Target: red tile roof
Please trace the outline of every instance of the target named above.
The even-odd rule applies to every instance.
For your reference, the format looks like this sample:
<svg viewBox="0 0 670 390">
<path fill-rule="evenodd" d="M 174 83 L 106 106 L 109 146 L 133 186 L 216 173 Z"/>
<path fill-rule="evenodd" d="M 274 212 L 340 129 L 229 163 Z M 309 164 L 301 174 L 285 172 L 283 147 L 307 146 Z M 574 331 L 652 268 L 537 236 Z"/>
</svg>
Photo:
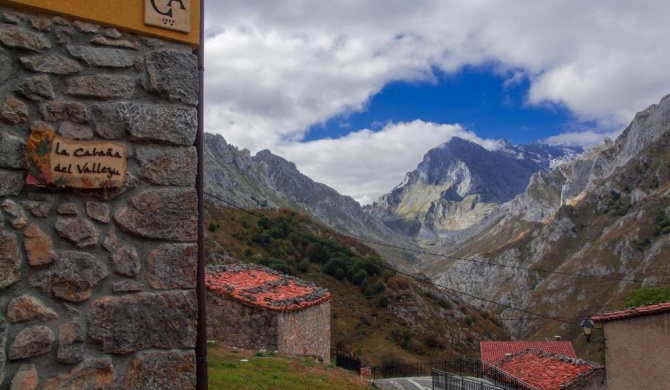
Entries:
<svg viewBox="0 0 670 390">
<path fill-rule="evenodd" d="M 319 304 L 330 299 L 331 295 L 326 289 L 317 287 L 312 283 L 301 280 L 260 265 L 243 264 L 227 265 L 207 266 L 205 276 L 205 284 L 208 289 L 215 293 L 228 295 L 246 304 L 276 311 L 295 311 Z"/>
<path fill-rule="evenodd" d="M 506 354 L 514 354 L 529 349 L 533 349 L 565 356 L 571 358 L 577 358 L 576 353 L 570 341 L 482 341 L 480 344 L 480 351 L 481 359 L 492 364 L 497 366 L 504 359 Z"/>
<path fill-rule="evenodd" d="M 536 350 L 528 350 L 514 354 L 504 359 L 499 366 L 499 368 L 532 386 L 527 388 L 534 388 L 544 390 L 559 390 L 568 388 L 572 384 L 586 380 L 598 370 L 604 370 L 604 367 L 593 363 L 582 360 L 574 359 L 559 355 Z"/>
<path fill-rule="evenodd" d="M 590 318 L 595 322 L 603 322 L 624 319 L 661 313 L 663 312 L 670 311 L 670 301 L 658 304 L 650 305 L 618 311 L 606 313 L 598 314 Z"/>
</svg>

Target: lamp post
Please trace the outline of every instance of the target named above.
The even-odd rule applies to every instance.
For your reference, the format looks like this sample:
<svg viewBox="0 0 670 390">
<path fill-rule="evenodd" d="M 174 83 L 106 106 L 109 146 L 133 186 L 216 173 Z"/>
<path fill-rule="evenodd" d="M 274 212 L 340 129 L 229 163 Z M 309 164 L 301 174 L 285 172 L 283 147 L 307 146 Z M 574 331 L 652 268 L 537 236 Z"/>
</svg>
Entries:
<svg viewBox="0 0 670 390">
<path fill-rule="evenodd" d="M 588 343 L 590 339 L 594 326 L 594 325 L 593 321 L 588 318 L 585 317 L 582 321 L 580 325 L 582 326 L 585 337 Z"/>
</svg>

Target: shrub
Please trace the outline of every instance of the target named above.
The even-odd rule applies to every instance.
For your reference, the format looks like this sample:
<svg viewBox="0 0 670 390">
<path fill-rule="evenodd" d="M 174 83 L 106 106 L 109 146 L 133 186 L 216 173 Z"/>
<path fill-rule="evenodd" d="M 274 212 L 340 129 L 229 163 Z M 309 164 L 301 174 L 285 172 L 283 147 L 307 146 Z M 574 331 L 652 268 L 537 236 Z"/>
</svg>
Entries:
<svg viewBox="0 0 670 390">
<path fill-rule="evenodd" d="M 397 290 L 401 290 L 408 289 L 410 285 L 410 281 L 408 278 L 401 276 L 392 276 L 387 279 L 387 287 L 391 289 Z"/>
<path fill-rule="evenodd" d="M 388 296 L 384 295 L 380 297 L 377 302 L 376 305 L 378 308 L 384 308 L 388 307 L 389 303 L 389 299 Z"/>
<path fill-rule="evenodd" d="M 655 287 L 645 287 L 631 291 L 625 302 L 625 307 L 636 307 L 663 302 L 670 301 L 670 286 Z"/>
<path fill-rule="evenodd" d="M 367 282 L 368 272 L 362 269 L 360 270 L 354 274 L 352 280 L 354 284 L 363 286 L 362 285 L 363 281 L 366 280 Z M 369 287 L 369 282 L 368 285 Z"/>
<path fill-rule="evenodd" d="M 305 273 L 309 271 L 310 262 L 306 259 L 304 259 L 300 261 L 298 265 L 298 270 L 303 273 Z"/>
</svg>

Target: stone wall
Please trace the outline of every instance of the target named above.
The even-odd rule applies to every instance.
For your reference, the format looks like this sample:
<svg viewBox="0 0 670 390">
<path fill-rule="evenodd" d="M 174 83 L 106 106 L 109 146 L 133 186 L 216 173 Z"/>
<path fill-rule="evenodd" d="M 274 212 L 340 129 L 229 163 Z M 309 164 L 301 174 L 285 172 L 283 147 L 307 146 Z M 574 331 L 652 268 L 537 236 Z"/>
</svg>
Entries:
<svg viewBox="0 0 670 390">
<path fill-rule="evenodd" d="M 309 355 L 316 356 L 322 359 L 326 365 L 330 362 L 330 300 L 320 304 L 309 307 L 303 310 L 283 313 L 279 316 L 278 321 L 279 334 L 278 337 L 279 350 L 286 354 L 295 355 Z"/>
<path fill-rule="evenodd" d="M 636 389 L 658 390 L 667 389 L 670 382 L 670 312 L 663 312 L 657 314 L 614 320 L 603 321 L 606 350 L 607 388 L 613 390 Z"/>
<path fill-rule="evenodd" d="M 207 336 L 209 340 L 214 340 L 226 346 L 254 350 L 264 349 L 270 351 L 278 350 L 279 346 L 277 342 L 278 329 L 277 324 L 277 312 L 246 305 L 226 295 L 222 295 L 207 291 Z"/>
<path fill-rule="evenodd" d="M 330 361 L 330 300 L 301 310 L 283 312 L 270 310 L 245 304 L 225 294 L 219 294 L 208 291 L 207 298 L 207 332 L 208 338 L 226 346 L 254 350 L 278 351 L 283 354 L 315 356 L 321 358 L 327 365 Z"/>
<path fill-rule="evenodd" d="M 198 87 L 197 60 L 188 46 L 127 34 L 115 29 L 48 15 L 34 15 L 0 7 L 0 201 L 2 213 L 0 232 L 0 388 L 43 389 L 187 389 L 195 387 L 196 299 L 197 230 L 196 149 Z M 126 146 L 128 174 L 123 187 L 90 190 L 26 185 L 26 145 L 31 130 L 52 130 L 67 140 L 113 140 Z"/>
</svg>

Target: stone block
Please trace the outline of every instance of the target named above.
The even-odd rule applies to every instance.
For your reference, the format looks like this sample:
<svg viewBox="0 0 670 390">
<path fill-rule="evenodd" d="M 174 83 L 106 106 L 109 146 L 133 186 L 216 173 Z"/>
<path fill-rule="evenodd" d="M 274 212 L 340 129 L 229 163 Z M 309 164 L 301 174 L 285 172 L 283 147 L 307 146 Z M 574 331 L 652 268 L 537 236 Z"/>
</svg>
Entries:
<svg viewBox="0 0 670 390">
<path fill-rule="evenodd" d="M 36 33 L 20 27 L 11 25 L 0 26 L 0 40 L 5 46 L 32 51 L 39 51 L 43 49 L 51 48 L 51 43 L 47 37 L 40 33 Z"/>
<path fill-rule="evenodd" d="M 24 171 L 16 171 L 0 169 L 0 196 L 4 197 L 9 196 L 14 196 L 19 195 L 22 190 L 24 186 Z"/>
<path fill-rule="evenodd" d="M 31 224 L 23 233 L 27 238 L 24 243 L 29 263 L 32 266 L 38 266 L 48 264 L 53 262 L 55 258 L 55 253 L 53 247 L 53 243 L 49 235 L 45 233 L 35 224 Z"/>
<path fill-rule="evenodd" d="M 77 206 L 75 203 L 63 203 L 58 206 L 57 211 L 59 214 L 64 215 L 78 215 L 78 211 Z"/>
<path fill-rule="evenodd" d="M 72 57 L 80 59 L 87 63 L 89 66 L 100 67 L 112 67 L 119 68 L 132 66 L 134 61 L 134 56 L 129 54 L 127 51 L 119 49 L 100 47 L 95 47 L 75 45 L 68 45 L 66 48 Z"/>
<path fill-rule="evenodd" d="M 9 217 L 9 221 L 14 228 L 19 229 L 23 228 L 27 223 L 27 219 L 24 211 L 22 207 L 17 204 L 17 203 L 10 199 L 5 199 L 2 203 L 2 207 L 10 218 Z"/>
<path fill-rule="evenodd" d="M 32 16 L 34 17 L 29 17 L 28 19 L 30 26 L 38 30 L 43 31 L 49 31 L 52 25 L 52 21 L 45 17 L 39 16 Z"/>
<path fill-rule="evenodd" d="M 4 230 L 0 230 L 0 289 L 2 289 L 12 285 L 18 281 L 20 276 L 20 268 L 22 258 L 20 254 L 17 239 L 15 234 Z"/>
<path fill-rule="evenodd" d="M 61 55 L 43 55 L 39 56 L 33 56 L 21 57 L 19 60 L 23 67 L 29 71 L 62 75 L 77 73 L 81 71 L 81 66 L 76 61 Z"/>
<path fill-rule="evenodd" d="M 66 80 L 67 93 L 74 96 L 81 97 L 99 99 L 129 99 L 133 97 L 135 90 L 135 78 L 131 76 L 108 74 L 103 75 L 91 75 L 74 77 Z"/>
<path fill-rule="evenodd" d="M 84 22 L 79 21 L 75 21 L 71 24 L 77 29 L 77 31 L 84 33 L 96 33 L 100 30 L 100 26 L 95 24 Z"/>
<path fill-rule="evenodd" d="M 88 126 L 69 122 L 63 122 L 58 131 L 59 135 L 63 137 L 68 139 L 81 140 L 91 140 L 94 138 L 94 134 L 92 128 Z"/>
<path fill-rule="evenodd" d="M 28 108 L 24 103 L 12 96 L 8 96 L 4 103 L 0 109 L 0 117 L 5 121 L 11 124 L 16 124 L 23 123 L 27 121 L 28 113 Z"/>
<path fill-rule="evenodd" d="M 71 41 L 75 34 L 73 30 L 69 28 L 57 28 L 54 32 L 54 42 L 58 44 L 63 44 L 71 42 Z"/>
<path fill-rule="evenodd" d="M 111 252 L 116 248 L 117 244 L 117 238 L 116 231 L 114 227 L 110 227 L 106 234 L 102 244 L 105 249 L 110 252 Z"/>
<path fill-rule="evenodd" d="M 92 38 L 90 42 L 98 45 L 114 47 L 126 48 L 135 50 L 139 50 L 140 45 L 137 42 L 126 39 L 111 39 L 105 36 L 97 36 Z"/>
<path fill-rule="evenodd" d="M 171 50 L 160 50 L 149 53 L 145 59 L 147 74 L 144 84 L 145 89 L 172 102 L 179 102 L 193 106 L 197 106 L 199 84 L 198 80 L 197 59 L 195 55 L 181 51 Z"/>
<path fill-rule="evenodd" d="M 95 245 L 98 243 L 100 235 L 99 231 L 92 222 L 87 219 L 76 217 L 74 218 L 58 218 L 55 224 L 56 230 L 60 236 L 74 243 L 80 248 Z"/>
<path fill-rule="evenodd" d="M 195 353 L 191 352 L 149 352 L 147 353 L 142 353 L 135 359 L 131 361 L 126 374 L 124 385 L 124 390 L 139 390 L 153 388 L 164 390 L 182 390 L 195 389 L 196 383 Z"/>
<path fill-rule="evenodd" d="M 92 120 L 95 124 L 95 129 L 98 135 L 104 138 L 113 139 L 121 138 L 130 133 L 131 139 L 142 141 L 176 145 L 193 146 L 197 132 L 197 109 L 191 108 L 163 105 L 128 103 L 93 104 L 92 111 L 93 116 Z"/>
<path fill-rule="evenodd" d="M 176 241 L 197 241 L 197 194 L 194 188 L 167 188 L 147 190 L 133 197 L 128 206 L 122 207 L 115 213 L 114 220 L 123 230 L 140 237 Z"/>
<path fill-rule="evenodd" d="M 52 309 L 48 307 L 37 298 L 34 297 L 27 294 L 24 294 L 11 300 L 7 309 L 7 317 L 9 321 L 14 323 L 36 319 L 43 321 L 48 321 L 58 319 L 58 314 Z"/>
<path fill-rule="evenodd" d="M 196 288 L 197 260 L 197 256 L 198 248 L 196 244 L 164 244 L 151 251 L 148 257 L 147 265 L 147 269 L 149 284 L 153 289 L 169 289 L 192 288 Z"/>
<path fill-rule="evenodd" d="M 109 223 L 110 219 L 109 206 L 106 204 L 95 202 L 86 202 L 86 207 L 87 215 L 92 218 L 100 222 L 105 223 Z"/>
<path fill-rule="evenodd" d="M 45 326 L 38 325 L 23 329 L 15 338 L 9 350 L 8 357 L 9 360 L 19 360 L 42 355 L 50 352 L 55 341 L 55 336 L 52 330 Z"/>
<path fill-rule="evenodd" d="M 34 364 L 24 364 L 19 367 L 17 372 L 13 378 L 11 382 L 9 390 L 36 390 L 39 380 L 37 370 Z"/>
<path fill-rule="evenodd" d="M 163 185 L 186 186 L 195 186 L 197 167 L 197 152 L 195 147 L 171 147 L 148 146 L 136 148 L 135 157 L 139 164 L 139 170 L 138 175 L 154 184 Z"/>
<path fill-rule="evenodd" d="M 73 390 L 77 389 L 96 390 L 109 390 L 113 389 L 115 373 L 111 358 L 102 358 L 100 359 L 93 359 L 87 360 L 75 367 L 68 373 L 49 379 L 44 385 L 43 390 Z"/>
<path fill-rule="evenodd" d="M 40 75 L 28 78 L 27 78 L 20 82 L 16 87 L 15 92 L 30 100 L 35 101 L 51 100 L 56 97 L 53 86 L 48 76 L 46 75 Z"/>
<path fill-rule="evenodd" d="M 38 218 L 46 218 L 50 211 L 53 204 L 51 202 L 41 201 L 33 201 L 29 200 L 27 201 L 22 201 L 21 203 L 24 208 L 31 212 L 32 215 Z"/>
<path fill-rule="evenodd" d="M 197 334 L 196 326 L 197 318 L 197 303 L 195 291 L 173 291 L 157 293 L 140 293 L 115 297 L 102 297 L 91 304 L 88 321 L 88 337 L 94 341 L 100 343 L 103 352 L 107 353 L 124 354 L 142 350 L 155 348 L 160 349 L 194 348 Z"/>
<path fill-rule="evenodd" d="M 82 324 L 76 320 L 64 323 L 59 328 L 59 342 L 56 360 L 61 363 L 68 364 L 75 364 L 84 360 L 84 351 L 85 333 Z"/>
<path fill-rule="evenodd" d="M 49 102 L 39 104 L 39 109 L 42 119 L 48 122 L 54 122 L 68 120 L 77 123 L 86 123 L 88 120 L 88 111 L 85 105 L 81 103 Z"/>
<path fill-rule="evenodd" d="M 69 251 L 63 251 L 59 256 L 54 266 L 31 276 L 29 279 L 30 284 L 35 287 L 51 293 L 58 297 L 73 302 L 81 302 L 90 298 L 92 290 L 99 282 L 109 275 L 109 270 L 105 263 L 90 254 L 85 252 Z"/>
<path fill-rule="evenodd" d="M 139 273 L 141 266 L 139 257 L 135 248 L 127 245 L 123 245 L 112 255 L 113 271 L 118 274 L 133 277 Z"/>
<path fill-rule="evenodd" d="M 23 169 L 26 164 L 25 154 L 26 152 L 26 142 L 22 139 L 6 133 L 0 130 L 0 167 L 5 168 Z"/>
</svg>

